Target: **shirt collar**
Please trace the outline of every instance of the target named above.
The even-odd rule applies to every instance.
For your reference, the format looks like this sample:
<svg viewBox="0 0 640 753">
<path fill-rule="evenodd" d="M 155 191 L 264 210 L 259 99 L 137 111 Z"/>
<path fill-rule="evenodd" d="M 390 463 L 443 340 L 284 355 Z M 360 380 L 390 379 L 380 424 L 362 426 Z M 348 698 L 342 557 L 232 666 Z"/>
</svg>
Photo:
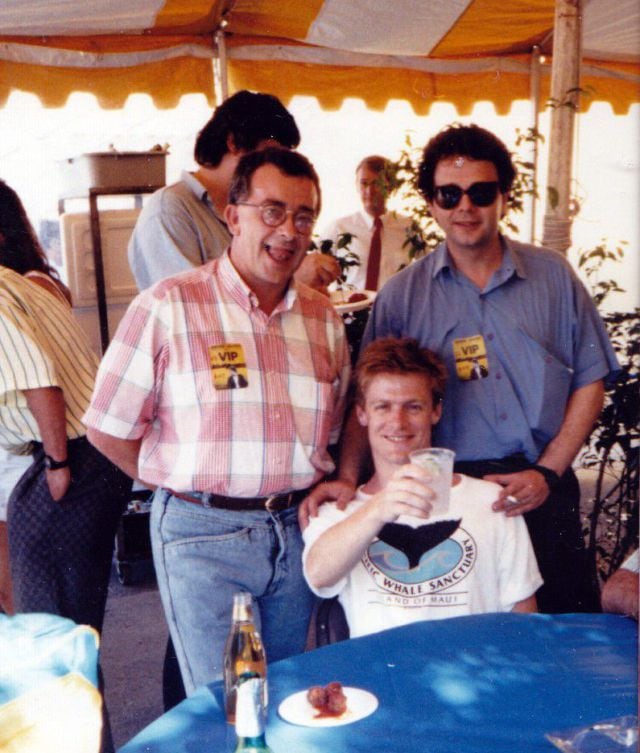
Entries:
<svg viewBox="0 0 640 753">
<path fill-rule="evenodd" d="M 184 170 L 181 174 L 181 179 L 191 191 L 201 202 L 206 204 L 218 221 L 227 227 L 224 217 L 218 214 L 206 188 L 198 179 L 194 174 Z"/>
<path fill-rule="evenodd" d="M 507 279 L 514 274 L 523 279 L 527 278 L 526 271 L 521 256 L 515 247 L 512 241 L 507 236 L 500 235 L 503 252 L 503 257 L 502 264 L 499 271 L 503 273 L 504 279 Z"/>
<path fill-rule="evenodd" d="M 196 197 L 202 201 L 208 200 L 210 204 L 208 193 L 205 187 L 196 177 L 193 173 L 186 171 L 182 171 L 181 175 L 181 179 L 189 188 Z"/>
<path fill-rule="evenodd" d="M 219 266 L 220 275 L 229 292 L 236 302 L 246 310 L 255 309 L 259 309 L 259 302 L 257 297 L 253 290 L 248 286 L 236 269 L 232 262 L 230 256 L 228 247 L 225 253 L 220 259 Z M 289 284 L 285 294 L 272 313 L 272 315 L 281 311 L 290 310 L 294 305 L 298 297 L 298 292 L 295 280 L 294 278 Z"/>
<path fill-rule="evenodd" d="M 522 279 L 526 278 L 526 272 L 521 258 L 513 244 L 508 237 L 501 235 L 500 239 L 503 252 L 503 256 L 501 264 L 498 270 L 494 274 L 497 284 L 501 284 L 515 274 Z M 452 270 L 455 266 L 449 252 L 445 242 L 442 242 L 433 253 L 434 257 L 432 275 L 433 279 L 446 269 Z"/>
<path fill-rule="evenodd" d="M 446 269 L 450 269 L 454 266 L 450 256 L 445 242 L 441 242 L 433 252 L 433 257 L 434 259 L 432 271 L 432 278 L 436 277 Z"/>
<path fill-rule="evenodd" d="M 374 224 L 374 217 L 373 217 L 363 209 L 360 209 L 360 214 L 365 224 L 368 229 L 372 229 Z M 388 213 L 386 212 L 379 216 L 384 226 L 384 220 Z"/>
</svg>

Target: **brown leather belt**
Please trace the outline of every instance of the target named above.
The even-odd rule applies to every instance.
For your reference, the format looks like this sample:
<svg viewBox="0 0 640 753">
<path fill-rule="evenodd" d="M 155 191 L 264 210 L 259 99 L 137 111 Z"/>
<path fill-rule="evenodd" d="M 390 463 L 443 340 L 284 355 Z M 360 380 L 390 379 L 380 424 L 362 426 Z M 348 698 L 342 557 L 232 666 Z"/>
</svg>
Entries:
<svg viewBox="0 0 640 753">
<path fill-rule="evenodd" d="M 294 491 L 287 493 L 267 497 L 245 498 L 232 497 L 204 492 L 195 492 L 189 494 L 166 489 L 170 494 L 177 498 L 200 506 L 239 511 L 264 510 L 268 512 L 279 512 L 299 504 L 308 493 L 308 489 Z"/>
</svg>

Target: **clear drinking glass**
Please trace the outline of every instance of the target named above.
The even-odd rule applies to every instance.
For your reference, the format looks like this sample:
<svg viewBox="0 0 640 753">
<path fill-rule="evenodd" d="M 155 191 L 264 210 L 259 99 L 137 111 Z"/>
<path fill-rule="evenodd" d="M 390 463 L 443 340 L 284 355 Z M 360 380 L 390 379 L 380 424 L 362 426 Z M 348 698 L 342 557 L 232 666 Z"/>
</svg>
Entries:
<svg viewBox="0 0 640 753">
<path fill-rule="evenodd" d="M 409 456 L 411 462 L 426 469 L 431 475 L 430 487 L 436 496 L 432 501 L 432 514 L 437 515 L 447 513 L 449 509 L 449 499 L 452 479 L 455 454 L 451 449 L 433 447 L 412 451 Z"/>
</svg>

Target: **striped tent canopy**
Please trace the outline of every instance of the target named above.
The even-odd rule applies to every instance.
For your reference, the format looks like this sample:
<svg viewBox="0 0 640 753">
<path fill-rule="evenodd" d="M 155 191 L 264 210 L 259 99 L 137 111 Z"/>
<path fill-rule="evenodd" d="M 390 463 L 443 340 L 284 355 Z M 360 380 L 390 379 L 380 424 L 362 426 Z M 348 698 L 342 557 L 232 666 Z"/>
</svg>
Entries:
<svg viewBox="0 0 640 753">
<path fill-rule="evenodd" d="M 189 0 L 4 0 L 0 5 L 0 105 L 13 90 L 35 93 L 46 106 L 63 106 L 72 91 L 93 92 L 103 107 L 121 107 L 130 93 L 147 92 L 159 107 L 173 107 L 184 93 L 203 93 L 214 103 L 214 60 L 220 60 L 231 92 L 243 88 L 273 92 L 286 102 L 298 94 L 316 97 L 325 109 L 338 108 L 346 97 L 362 98 L 370 108 L 383 109 L 391 98 L 409 101 L 417 113 L 427 113 L 434 102 L 453 102 L 461 114 L 468 113 L 476 101 L 491 101 L 499 112 L 507 112 L 514 100 L 531 98 L 532 54 L 537 48 L 546 59 L 541 68 L 541 104 L 548 97 L 555 0 L 394 0 Z M 623 113 L 640 99 L 640 5 L 637 0 L 582 0 L 583 22 L 582 108 L 596 101 L 609 101 L 615 112 Z"/>
</svg>

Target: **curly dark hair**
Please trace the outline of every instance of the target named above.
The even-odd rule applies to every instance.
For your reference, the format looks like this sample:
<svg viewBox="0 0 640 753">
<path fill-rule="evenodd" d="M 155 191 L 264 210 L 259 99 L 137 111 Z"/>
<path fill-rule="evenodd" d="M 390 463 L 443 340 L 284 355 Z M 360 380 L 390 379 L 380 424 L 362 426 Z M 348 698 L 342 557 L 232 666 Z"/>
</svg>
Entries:
<svg viewBox="0 0 640 753">
<path fill-rule="evenodd" d="M 468 126 L 453 123 L 428 141 L 424 149 L 422 159 L 418 169 L 418 188 L 427 201 L 431 202 L 435 196 L 434 176 L 437 166 L 443 159 L 454 156 L 465 156 L 471 159 L 492 162 L 496 168 L 501 193 L 508 193 L 512 186 L 516 173 L 510 153 L 502 141 L 492 133 L 474 124 Z"/>
<path fill-rule="evenodd" d="M 216 167 L 229 150 L 228 140 L 231 135 L 236 148 L 246 151 L 254 150 L 261 141 L 273 140 L 282 146 L 290 149 L 298 146 L 300 142 L 300 133 L 293 117 L 276 96 L 269 94 L 255 93 L 244 90 L 233 95 L 218 106 L 211 118 L 198 134 L 195 144 L 194 153 L 195 160 L 200 166 Z"/>
</svg>

